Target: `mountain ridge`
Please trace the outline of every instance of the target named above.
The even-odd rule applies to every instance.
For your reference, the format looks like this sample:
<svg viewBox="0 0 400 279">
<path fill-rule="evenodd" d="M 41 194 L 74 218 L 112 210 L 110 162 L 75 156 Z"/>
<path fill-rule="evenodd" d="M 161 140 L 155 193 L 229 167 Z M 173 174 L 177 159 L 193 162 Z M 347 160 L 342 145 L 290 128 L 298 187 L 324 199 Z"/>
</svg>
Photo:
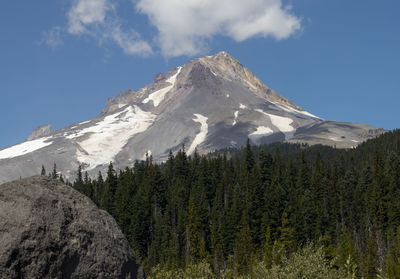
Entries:
<svg viewBox="0 0 400 279">
<path fill-rule="evenodd" d="M 165 74 L 157 74 L 153 82 L 138 90 L 126 90 L 107 100 L 105 107 L 95 118 L 86 121 L 75 123 L 65 128 L 48 133 L 49 129 L 45 127 L 43 137 L 39 132 L 39 137 L 11 147 L 0 150 L 0 183 L 23 176 L 27 176 L 38 173 L 41 165 L 51 166 L 56 162 L 58 169 L 71 178 L 79 165 L 92 175 L 104 170 L 111 160 L 118 167 L 130 165 L 136 160 L 144 159 L 150 153 L 155 161 L 162 161 L 166 159 L 170 151 L 175 152 L 183 145 L 187 146 L 189 156 L 196 148 L 199 153 L 207 153 L 221 148 L 243 146 L 248 138 L 255 144 L 263 144 L 278 141 L 324 144 L 344 148 L 350 148 L 369 138 L 373 138 L 385 131 L 367 125 L 327 121 L 306 111 L 267 86 L 238 60 L 225 52 L 221 52 L 216 55 L 196 58 L 181 66 L 174 67 Z"/>
</svg>

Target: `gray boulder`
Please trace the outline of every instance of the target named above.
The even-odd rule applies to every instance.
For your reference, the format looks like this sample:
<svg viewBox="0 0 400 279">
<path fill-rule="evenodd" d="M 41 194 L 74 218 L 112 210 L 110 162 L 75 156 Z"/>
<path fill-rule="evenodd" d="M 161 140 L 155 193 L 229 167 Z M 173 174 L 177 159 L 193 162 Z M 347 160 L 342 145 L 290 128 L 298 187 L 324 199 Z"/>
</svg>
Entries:
<svg viewBox="0 0 400 279">
<path fill-rule="evenodd" d="M 72 188 L 58 181 L 41 176 L 34 176 L 29 178 L 15 181 L 0 185 L 0 278 L 7 278 L 145 278 L 143 270 L 136 258 L 126 239 L 120 230 L 115 220 L 106 212 L 97 208 L 92 201 Z"/>
</svg>

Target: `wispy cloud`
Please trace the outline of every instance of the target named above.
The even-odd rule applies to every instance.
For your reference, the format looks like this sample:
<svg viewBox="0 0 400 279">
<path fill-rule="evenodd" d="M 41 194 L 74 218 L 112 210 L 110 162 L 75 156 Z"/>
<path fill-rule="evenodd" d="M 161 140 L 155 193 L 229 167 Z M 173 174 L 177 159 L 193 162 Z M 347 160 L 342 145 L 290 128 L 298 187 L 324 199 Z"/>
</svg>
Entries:
<svg viewBox="0 0 400 279">
<path fill-rule="evenodd" d="M 131 0 L 134 6 L 131 16 L 136 18 L 140 14 L 147 16 L 149 23 L 157 29 L 157 35 L 154 41 L 155 47 L 160 49 L 163 56 L 168 57 L 185 55 L 191 56 L 206 52 L 208 48 L 208 43 L 216 36 L 227 36 L 238 42 L 244 41 L 254 37 L 270 37 L 280 40 L 288 38 L 301 29 L 301 19 L 293 13 L 290 5 L 284 6 L 281 0 L 180 0 Z M 117 45 L 128 55 L 149 55 L 153 53 L 153 49 L 148 42 L 142 39 L 140 33 L 130 26 L 123 25 L 113 0 L 72 0 L 72 5 L 66 15 L 68 22 L 65 28 L 55 27 L 45 34 L 47 44 L 55 48 L 61 41 L 62 29 L 71 35 L 84 36 L 90 36 L 96 39 L 101 45 L 105 42 L 111 42 Z"/>
<path fill-rule="evenodd" d="M 140 34 L 133 29 L 126 31 L 122 29 L 119 17 L 116 14 L 115 9 L 109 0 L 74 0 L 72 6 L 67 15 L 68 19 L 68 23 L 67 30 L 70 35 L 89 35 L 96 39 L 101 43 L 108 41 L 110 41 L 118 45 L 127 55 L 148 55 L 152 53 L 152 48 L 147 42 L 141 39 Z"/>
<path fill-rule="evenodd" d="M 115 25 L 110 33 L 111 38 L 121 47 L 126 54 L 131 55 L 148 55 L 152 53 L 152 49 L 148 43 L 140 39 L 140 35 L 136 32 L 134 30 L 130 30 L 130 32 L 123 31 L 120 25 Z"/>
<path fill-rule="evenodd" d="M 47 31 L 43 32 L 42 40 L 38 43 L 41 44 L 45 44 L 54 49 L 61 45 L 62 45 L 63 41 L 62 40 L 62 28 L 58 26 L 56 26 Z"/>
<path fill-rule="evenodd" d="M 147 15 L 152 25 L 156 27 L 158 31 L 157 41 L 161 49 L 164 56 L 195 55 L 204 51 L 207 46 L 207 41 L 216 35 L 224 35 L 230 37 L 239 42 L 254 37 L 272 37 L 278 40 L 281 40 L 289 37 L 301 28 L 301 19 L 293 14 L 290 6 L 283 6 L 282 0 L 194 0 L 188 1 L 166 0 L 161 1 L 157 0 L 132 0 L 135 5 L 138 12 Z"/>
<path fill-rule="evenodd" d="M 91 28 L 101 25 L 105 25 L 106 13 L 112 9 L 112 7 L 107 0 L 74 0 L 73 5 L 68 14 L 68 31 L 69 33 L 78 35 L 82 34 L 89 33 Z"/>
</svg>

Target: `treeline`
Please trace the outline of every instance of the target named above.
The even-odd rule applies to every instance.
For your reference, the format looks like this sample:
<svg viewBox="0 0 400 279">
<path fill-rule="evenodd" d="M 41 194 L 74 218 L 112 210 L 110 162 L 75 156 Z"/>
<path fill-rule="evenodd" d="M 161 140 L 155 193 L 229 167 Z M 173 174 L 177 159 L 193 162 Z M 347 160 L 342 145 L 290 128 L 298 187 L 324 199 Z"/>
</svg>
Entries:
<svg viewBox="0 0 400 279">
<path fill-rule="evenodd" d="M 277 268 L 308 247 L 316 253 L 322 252 L 322 265 L 331 272 L 357 278 L 374 278 L 381 276 L 387 278 L 400 278 L 400 131 L 396 130 L 361 144 L 358 148 L 346 151 L 322 146 L 309 146 L 290 144 L 279 144 L 257 147 L 247 146 L 241 149 L 228 149 L 206 156 L 195 155 L 188 157 L 183 148 L 175 154 L 170 154 L 168 160 L 161 164 L 153 163 L 151 155 L 144 161 L 136 162 L 133 167 L 116 172 L 110 162 L 106 178 L 99 173 L 97 179 L 91 179 L 79 169 L 77 179 L 73 182 L 73 187 L 90 197 L 97 205 L 113 215 L 130 242 L 137 255 L 150 274 L 160 272 L 183 270 L 205 264 L 216 278 L 232 278 L 236 276 L 249 276 L 262 266 L 267 273 Z M 263 278 L 254 275 L 250 278 Z"/>
</svg>

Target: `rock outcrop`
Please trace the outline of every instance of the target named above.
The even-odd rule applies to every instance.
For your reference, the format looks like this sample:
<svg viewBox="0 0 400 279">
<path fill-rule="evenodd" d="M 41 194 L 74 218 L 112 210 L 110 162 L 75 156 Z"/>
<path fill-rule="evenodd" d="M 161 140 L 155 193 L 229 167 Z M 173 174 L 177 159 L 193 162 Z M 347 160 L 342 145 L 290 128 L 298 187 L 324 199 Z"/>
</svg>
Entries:
<svg viewBox="0 0 400 279">
<path fill-rule="evenodd" d="M 34 176 L 29 178 L 15 181 L 0 185 L 0 278 L 7 278 L 145 278 L 143 271 L 126 239 L 118 227 L 116 221 L 106 212 L 97 208 L 91 200 L 70 187 L 58 181 L 41 176 Z"/>
<path fill-rule="evenodd" d="M 48 124 L 46 125 L 39 126 L 35 129 L 34 129 L 30 135 L 27 140 L 34 140 L 39 138 L 48 136 L 49 135 L 53 132 L 52 126 Z"/>
</svg>

